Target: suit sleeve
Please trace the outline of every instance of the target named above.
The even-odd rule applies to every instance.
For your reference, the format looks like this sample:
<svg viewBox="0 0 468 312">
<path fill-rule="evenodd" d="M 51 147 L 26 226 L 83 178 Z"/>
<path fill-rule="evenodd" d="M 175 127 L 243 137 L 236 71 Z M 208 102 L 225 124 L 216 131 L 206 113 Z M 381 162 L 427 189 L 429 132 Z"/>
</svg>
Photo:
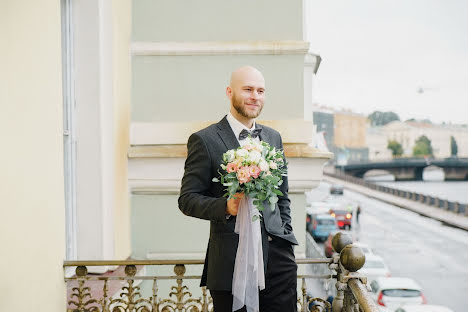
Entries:
<svg viewBox="0 0 468 312">
<path fill-rule="evenodd" d="M 290 200 L 288 194 L 289 189 L 288 184 L 288 176 L 286 175 L 287 176 L 283 176 L 283 182 L 281 186 L 280 185 L 280 190 L 283 194 L 283 196 L 278 196 L 278 205 L 280 212 L 281 219 L 285 229 L 290 233 L 294 230 L 293 229 L 291 223 L 291 217 Z M 281 136 L 280 137 L 280 148 L 283 149 L 283 146 Z M 283 160 L 286 162 L 286 159 Z"/>
<path fill-rule="evenodd" d="M 187 146 L 188 152 L 184 170 L 185 169 L 178 201 L 179 209 L 186 215 L 202 219 L 217 221 L 226 223 L 226 209 L 227 201 L 225 197 L 218 198 L 210 196 L 209 190 L 212 182 L 212 178 L 211 158 L 206 145 L 202 137 L 199 134 L 195 133 L 190 136 Z"/>
</svg>

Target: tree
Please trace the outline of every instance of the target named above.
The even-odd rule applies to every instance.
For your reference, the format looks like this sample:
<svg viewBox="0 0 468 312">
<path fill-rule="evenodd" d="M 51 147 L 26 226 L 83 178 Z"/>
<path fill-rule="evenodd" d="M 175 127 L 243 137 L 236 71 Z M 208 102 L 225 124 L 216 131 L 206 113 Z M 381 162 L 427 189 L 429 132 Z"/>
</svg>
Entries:
<svg viewBox="0 0 468 312">
<path fill-rule="evenodd" d="M 454 137 L 452 136 L 451 135 L 450 142 L 451 156 L 456 157 L 458 153 L 458 148 L 457 143 Z"/>
<path fill-rule="evenodd" d="M 424 135 L 422 136 L 421 136 L 416 140 L 415 145 L 413 148 L 413 156 L 417 157 L 432 156 L 433 156 L 433 152 L 431 144 L 431 141 Z"/>
<path fill-rule="evenodd" d="M 387 148 L 391 150 L 392 152 L 393 157 L 398 157 L 402 155 L 403 154 L 403 150 L 402 145 L 398 142 L 394 140 L 389 140 L 388 143 Z"/>
<path fill-rule="evenodd" d="M 370 119 L 372 127 L 373 126 L 381 126 L 386 124 L 392 121 L 399 120 L 401 119 L 399 117 L 396 113 L 392 112 L 387 112 L 375 111 L 369 115 L 368 118 Z"/>
</svg>

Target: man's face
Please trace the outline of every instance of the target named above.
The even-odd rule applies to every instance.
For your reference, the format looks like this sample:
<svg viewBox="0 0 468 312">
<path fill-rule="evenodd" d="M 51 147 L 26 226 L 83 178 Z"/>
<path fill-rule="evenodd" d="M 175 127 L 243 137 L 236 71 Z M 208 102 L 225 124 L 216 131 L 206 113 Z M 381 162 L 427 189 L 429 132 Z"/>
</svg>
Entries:
<svg viewBox="0 0 468 312">
<path fill-rule="evenodd" d="M 242 85 L 237 88 L 232 88 L 232 96 L 231 103 L 234 108 L 238 114 L 246 118 L 251 119 L 257 118 L 260 114 L 262 110 L 264 103 L 265 91 L 264 84 L 259 81 L 249 81 Z"/>
</svg>

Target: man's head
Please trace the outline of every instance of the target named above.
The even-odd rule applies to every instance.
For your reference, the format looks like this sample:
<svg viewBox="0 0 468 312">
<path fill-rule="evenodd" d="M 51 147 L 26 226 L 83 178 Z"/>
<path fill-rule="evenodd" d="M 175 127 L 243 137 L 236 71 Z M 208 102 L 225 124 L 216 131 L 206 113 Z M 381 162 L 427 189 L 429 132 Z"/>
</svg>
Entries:
<svg viewBox="0 0 468 312">
<path fill-rule="evenodd" d="M 230 85 L 226 88 L 226 93 L 231 102 L 231 109 L 230 107 L 231 114 L 249 128 L 251 127 L 255 118 L 259 116 L 264 104 L 265 90 L 265 83 L 263 75 L 256 68 L 249 66 L 243 66 L 233 72 L 231 76 Z"/>
</svg>

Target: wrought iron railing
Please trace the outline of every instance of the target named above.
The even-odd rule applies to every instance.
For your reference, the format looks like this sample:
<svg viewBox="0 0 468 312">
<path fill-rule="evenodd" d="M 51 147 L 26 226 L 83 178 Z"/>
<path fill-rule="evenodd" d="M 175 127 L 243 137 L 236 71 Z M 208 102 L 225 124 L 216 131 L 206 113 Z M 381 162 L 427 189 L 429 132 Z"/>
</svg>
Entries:
<svg viewBox="0 0 468 312">
<path fill-rule="evenodd" d="M 201 287 L 201 295 L 197 297 L 193 296 L 184 280 L 200 280 L 200 275 L 186 275 L 186 266 L 203 264 L 203 260 L 127 260 L 123 261 L 64 261 L 64 270 L 75 267 L 75 274 L 64 278 L 68 285 L 68 312 L 95 312 L 206 312 L 213 311 L 212 300 L 205 287 Z M 330 273 L 318 275 L 306 274 L 299 274 L 298 279 L 302 281 L 301 287 L 302 291 L 297 301 L 299 311 L 322 311 L 327 312 L 350 311 L 378 312 L 377 307 L 369 296 L 365 277 L 355 272 L 364 264 L 365 258 L 360 248 L 352 245 L 345 246 L 350 242 L 349 237 L 338 232 L 333 241 L 333 245 L 336 251 L 341 253 L 333 258 L 299 259 L 295 260 L 299 265 L 312 264 L 329 264 Z M 307 294 L 306 279 L 336 279 L 337 294 L 331 304 L 323 298 L 312 298 Z M 119 266 L 124 268 L 122 274 L 108 276 L 88 274 L 88 268 L 97 266 Z M 143 268 L 148 266 L 173 266 L 174 275 L 145 275 L 139 274 Z M 168 298 L 162 298 L 159 289 L 159 283 L 164 280 L 175 280 Z M 138 283 L 145 280 L 152 282 L 151 295 L 145 297 Z M 115 282 L 124 283 L 118 287 L 110 285 Z"/>
</svg>

